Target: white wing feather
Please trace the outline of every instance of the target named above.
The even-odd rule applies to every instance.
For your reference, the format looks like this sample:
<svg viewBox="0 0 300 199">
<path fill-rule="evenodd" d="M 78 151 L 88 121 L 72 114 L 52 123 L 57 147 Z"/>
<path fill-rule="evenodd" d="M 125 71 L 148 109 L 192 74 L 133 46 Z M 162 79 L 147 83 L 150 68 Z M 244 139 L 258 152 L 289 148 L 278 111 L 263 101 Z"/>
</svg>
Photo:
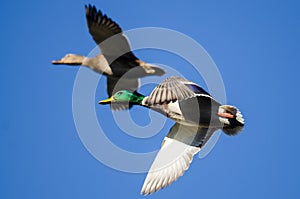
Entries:
<svg viewBox="0 0 300 199">
<path fill-rule="evenodd" d="M 163 142 L 162 147 L 158 153 L 149 171 L 142 188 L 141 193 L 145 195 L 150 194 L 170 184 L 174 181 L 178 179 L 188 168 L 195 154 L 200 151 L 201 148 L 188 145 L 176 140 L 165 137 Z"/>
</svg>

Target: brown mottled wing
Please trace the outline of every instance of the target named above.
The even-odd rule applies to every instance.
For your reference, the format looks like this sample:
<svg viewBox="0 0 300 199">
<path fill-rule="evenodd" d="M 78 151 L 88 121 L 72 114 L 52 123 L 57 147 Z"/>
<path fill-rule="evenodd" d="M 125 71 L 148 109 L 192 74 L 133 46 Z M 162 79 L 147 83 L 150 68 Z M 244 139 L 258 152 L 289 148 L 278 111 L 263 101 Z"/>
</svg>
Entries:
<svg viewBox="0 0 300 199">
<path fill-rule="evenodd" d="M 157 104 L 161 104 L 165 103 L 174 102 L 177 100 L 182 100 L 190 98 L 196 96 L 194 92 L 188 87 L 184 84 L 189 82 L 189 81 L 183 78 L 179 77 L 169 77 L 159 84 L 152 92 L 147 99 L 146 104 L 150 105 Z"/>
<path fill-rule="evenodd" d="M 119 25 L 106 15 L 102 14 L 101 10 L 97 10 L 95 6 L 87 5 L 89 6 L 85 6 L 87 23 L 89 31 L 92 36 L 94 40 L 99 46 L 103 54 L 107 58 L 117 58 L 126 53 L 126 58 L 135 60 L 137 59 L 131 51 L 127 38 L 123 35 L 122 30 Z"/>
</svg>

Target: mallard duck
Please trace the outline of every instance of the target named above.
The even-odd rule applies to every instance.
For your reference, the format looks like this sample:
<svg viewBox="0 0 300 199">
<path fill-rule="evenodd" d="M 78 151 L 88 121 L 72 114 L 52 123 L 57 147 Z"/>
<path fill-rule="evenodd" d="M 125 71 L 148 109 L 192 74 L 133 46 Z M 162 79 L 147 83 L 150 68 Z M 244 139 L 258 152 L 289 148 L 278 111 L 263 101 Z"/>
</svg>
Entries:
<svg viewBox="0 0 300 199">
<path fill-rule="evenodd" d="M 118 91 L 124 89 L 133 91 L 137 90 L 139 85 L 138 78 L 151 75 L 155 75 L 162 76 L 165 72 L 163 69 L 138 59 L 131 50 L 127 39 L 119 25 L 106 15 L 102 14 L 101 10 L 97 10 L 95 6 L 87 5 L 89 6 L 85 6 L 88 29 L 94 40 L 100 48 L 102 53 L 92 58 L 88 58 L 82 55 L 70 54 L 65 55 L 60 61 L 52 61 L 52 64 L 60 64 L 80 66 L 85 66 L 97 72 L 107 76 L 107 87 L 108 95 L 110 96 L 115 93 L 114 90 Z"/>
<path fill-rule="evenodd" d="M 170 184 L 183 174 L 188 168 L 195 154 L 199 152 L 202 147 L 206 144 L 215 131 L 219 129 L 223 130 L 228 135 L 236 135 L 243 129 L 244 121 L 242 114 L 236 107 L 228 105 L 222 105 L 214 99 L 211 95 L 198 85 L 188 80 L 178 77 L 170 77 L 161 82 L 152 92 L 148 97 L 135 92 L 124 90 L 118 92 L 108 99 L 100 101 L 99 104 L 118 103 L 127 103 L 139 105 L 153 109 L 163 114 L 172 119 L 176 122 L 162 142 L 161 148 L 156 157 L 148 173 L 141 191 L 145 195 L 150 194 Z"/>
</svg>

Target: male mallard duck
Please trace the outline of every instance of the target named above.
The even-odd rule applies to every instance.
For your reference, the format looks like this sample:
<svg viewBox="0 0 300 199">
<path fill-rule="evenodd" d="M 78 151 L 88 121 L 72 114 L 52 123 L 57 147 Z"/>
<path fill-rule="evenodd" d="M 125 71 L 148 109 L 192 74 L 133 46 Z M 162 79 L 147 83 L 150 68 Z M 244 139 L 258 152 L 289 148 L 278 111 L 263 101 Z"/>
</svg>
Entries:
<svg viewBox="0 0 300 199">
<path fill-rule="evenodd" d="M 155 110 L 176 121 L 175 125 L 171 129 L 163 141 L 161 148 L 156 157 L 149 171 L 142 188 L 141 193 L 145 195 L 150 194 L 172 183 L 188 169 L 194 155 L 199 152 L 216 130 L 221 129 L 228 135 L 235 135 L 243 129 L 244 124 L 244 120 L 241 113 L 236 107 L 228 105 L 222 105 L 219 103 L 202 88 L 198 85 L 185 79 L 178 77 L 170 77 L 161 82 L 152 92 L 149 97 L 144 96 L 138 93 L 133 93 L 127 90 L 119 91 L 110 98 L 99 102 L 100 104 L 115 103 L 126 103 L 141 105 Z"/>
<path fill-rule="evenodd" d="M 129 44 L 125 35 L 123 35 L 122 30 L 118 24 L 104 14 L 104 16 L 100 10 L 97 10 L 95 6 L 87 5 L 89 6 L 85 6 L 88 29 L 94 40 L 99 46 L 102 53 L 92 58 L 88 58 L 84 56 L 73 54 L 68 54 L 59 61 L 52 61 L 53 64 L 79 65 L 87 67 L 97 72 L 107 76 L 107 83 L 108 95 L 110 96 L 117 91 L 124 89 L 133 91 L 137 90 L 139 85 L 138 78 L 151 75 L 162 75 L 166 72 L 162 69 L 153 65 L 146 63 L 136 57 L 130 49 Z"/>
</svg>

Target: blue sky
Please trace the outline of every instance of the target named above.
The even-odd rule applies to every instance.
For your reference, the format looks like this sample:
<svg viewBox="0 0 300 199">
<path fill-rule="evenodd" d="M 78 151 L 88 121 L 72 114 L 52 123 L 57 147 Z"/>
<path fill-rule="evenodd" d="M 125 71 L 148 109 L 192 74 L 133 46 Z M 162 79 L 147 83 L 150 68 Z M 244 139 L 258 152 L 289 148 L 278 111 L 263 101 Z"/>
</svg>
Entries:
<svg viewBox="0 0 300 199">
<path fill-rule="evenodd" d="M 119 23 L 124 30 L 148 26 L 169 28 L 186 34 L 201 44 L 217 64 L 225 85 L 228 103 L 236 105 L 244 113 L 246 124 L 244 131 L 236 137 L 229 137 L 222 134 L 217 144 L 209 155 L 203 159 L 195 157 L 191 166 L 184 176 L 164 190 L 147 197 L 152 198 L 256 198 L 296 198 L 300 196 L 298 179 L 300 178 L 298 147 L 300 137 L 297 127 L 299 108 L 297 103 L 299 99 L 299 37 L 300 33 L 299 2 L 295 1 L 198 1 L 169 3 L 156 0 L 152 1 L 86 1 L 55 0 L 51 1 L 7 1 L 2 3 L 1 20 L 1 61 L 0 86 L 1 90 L 0 143 L 0 198 L 142 198 L 139 193 L 146 174 L 136 174 L 121 172 L 108 167 L 96 160 L 83 145 L 77 133 L 72 114 L 72 91 L 78 68 L 51 66 L 51 61 L 69 52 L 87 55 L 95 45 L 87 30 L 84 12 L 84 5 L 90 3 L 95 5 Z M 109 122 L 104 122 L 107 136 L 118 146 L 127 150 L 138 152 L 158 149 L 161 141 L 174 122 L 168 120 L 163 130 L 152 138 L 142 140 L 128 136 L 115 127 L 108 108 L 95 104 L 98 118 Z M 164 52 L 147 50 L 135 52 L 142 60 L 168 65 L 181 72 L 185 77 L 202 84 L 202 80 L 194 79 L 191 71 L 185 69 L 185 61 Z M 149 112 L 141 107 L 134 107 L 131 114 L 139 124 L 147 124 L 149 117 L 143 117 Z M 102 80 L 97 89 L 95 102 L 106 97 Z M 151 88 L 144 88 L 145 94 L 150 94 Z"/>
</svg>

